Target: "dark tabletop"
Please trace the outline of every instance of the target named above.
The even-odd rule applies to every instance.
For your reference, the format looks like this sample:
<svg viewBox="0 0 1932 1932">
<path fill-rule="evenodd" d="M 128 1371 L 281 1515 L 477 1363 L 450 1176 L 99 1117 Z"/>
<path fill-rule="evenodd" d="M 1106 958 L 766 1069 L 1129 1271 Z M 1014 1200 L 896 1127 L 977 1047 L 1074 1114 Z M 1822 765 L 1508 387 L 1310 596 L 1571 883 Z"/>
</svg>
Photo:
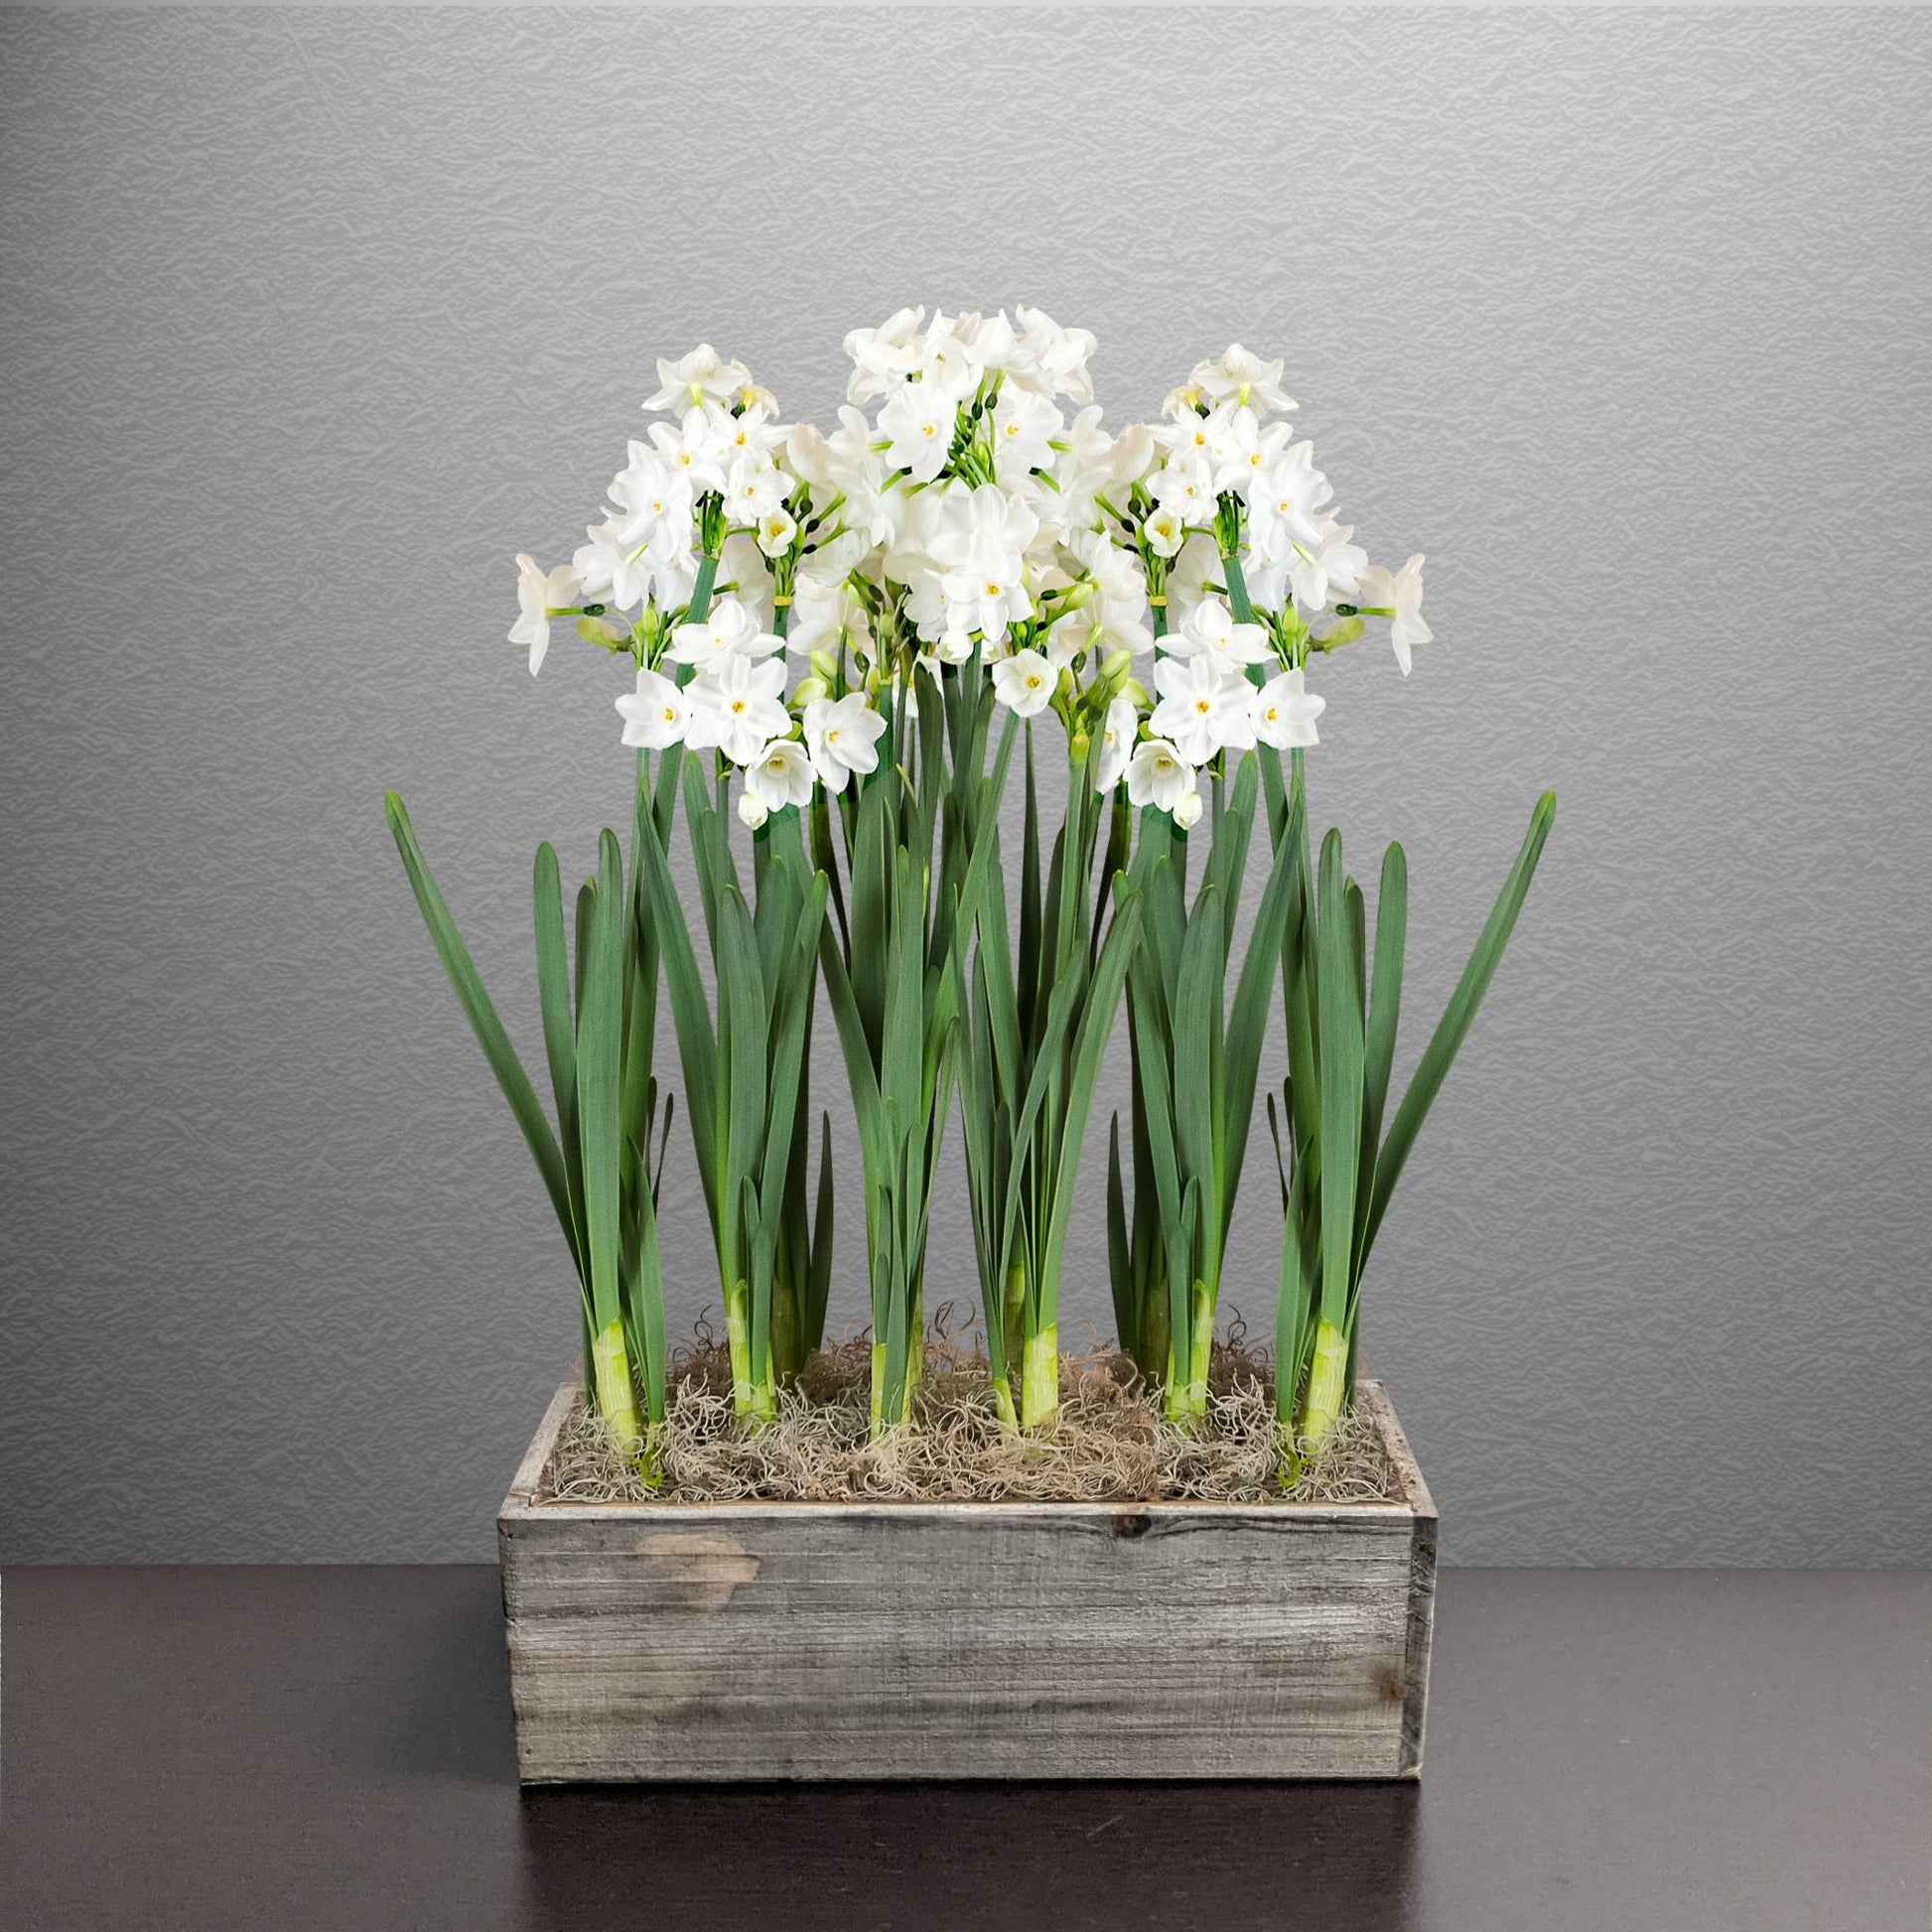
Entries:
<svg viewBox="0 0 1932 1932">
<path fill-rule="evenodd" d="M 926 1785 L 517 1791 L 493 1569 L 13 1569 L 4 1576 L 4 1786 L 0 1788 L 0 1923 L 12 1932 L 435 1928 L 683 1932 L 998 1928 L 1455 1932 L 1925 1932 L 1932 1919 L 1932 1577 L 1905 1573 L 1449 1572 L 1443 1578 L 1423 1785 Z"/>
</svg>

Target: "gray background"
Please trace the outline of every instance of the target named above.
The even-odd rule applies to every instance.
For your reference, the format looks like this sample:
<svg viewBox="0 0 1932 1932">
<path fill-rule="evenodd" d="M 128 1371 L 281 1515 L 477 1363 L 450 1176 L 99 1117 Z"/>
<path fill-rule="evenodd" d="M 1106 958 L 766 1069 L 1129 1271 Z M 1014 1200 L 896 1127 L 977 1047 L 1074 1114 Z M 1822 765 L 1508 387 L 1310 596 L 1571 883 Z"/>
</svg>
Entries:
<svg viewBox="0 0 1932 1932">
<path fill-rule="evenodd" d="M 1400 1193 L 1369 1283 L 1364 1332 L 1435 1483 L 1454 1560 L 1562 1564 L 1907 1564 L 1932 1558 L 1918 1414 L 1928 1361 L 1927 610 L 1932 25 L 1912 13 L 1127 13 L 1111 16 L 292 11 L 7 16 L 0 27 L 0 343 L 4 411 L 4 1230 L 0 1553 L 12 1559 L 346 1560 L 488 1557 L 491 1507 L 576 1340 L 573 1287 L 539 1187 L 439 973 L 379 818 L 380 789 L 397 783 L 502 1009 L 534 1040 L 526 869 L 544 834 L 579 868 L 626 796 L 609 663 L 564 639 L 534 684 L 507 643 L 515 549 L 566 555 L 638 423 L 655 356 L 709 337 L 820 420 L 841 399 L 843 333 L 904 302 L 1040 305 L 1096 331 L 1110 421 L 1146 415 L 1192 358 L 1235 338 L 1286 356 L 1301 418 L 1378 558 L 1428 551 L 1434 645 L 1405 684 L 1379 643 L 1329 667 L 1312 804 L 1347 827 L 1359 870 L 1400 835 L 1415 881 L 1407 1066 L 1452 982 L 1540 787 L 1561 789 L 1560 823 L 1513 950 Z M 674 1326 L 716 1300 L 689 1159 L 667 1188 Z M 1265 1326 L 1274 1272 L 1261 1149 L 1226 1293 Z M 1106 1322 L 1100 1161 L 1091 1157 L 1066 1326 Z M 973 1294 L 958 1194 L 940 1202 L 935 1294 Z M 855 1152 L 845 1137 L 844 1254 L 860 1253 Z"/>
</svg>

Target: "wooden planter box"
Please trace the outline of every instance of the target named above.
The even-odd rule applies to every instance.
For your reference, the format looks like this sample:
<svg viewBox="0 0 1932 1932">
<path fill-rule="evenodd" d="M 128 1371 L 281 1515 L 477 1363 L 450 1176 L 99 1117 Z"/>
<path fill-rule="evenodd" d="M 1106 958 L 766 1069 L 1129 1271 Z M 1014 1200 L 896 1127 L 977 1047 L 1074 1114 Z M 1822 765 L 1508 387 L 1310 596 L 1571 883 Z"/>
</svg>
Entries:
<svg viewBox="0 0 1932 1932">
<path fill-rule="evenodd" d="M 1435 1589 L 1437 1513 L 1381 1386 L 1367 1381 L 1357 1390 L 1400 1475 L 1400 1501 L 1355 1505 L 1146 1503 L 572 1504 L 540 1501 L 542 1478 L 579 1385 L 560 1388 L 500 1510 L 498 1528 L 519 1766 L 523 1781 L 950 1778 L 1408 1778 L 1420 1772 Z"/>
</svg>

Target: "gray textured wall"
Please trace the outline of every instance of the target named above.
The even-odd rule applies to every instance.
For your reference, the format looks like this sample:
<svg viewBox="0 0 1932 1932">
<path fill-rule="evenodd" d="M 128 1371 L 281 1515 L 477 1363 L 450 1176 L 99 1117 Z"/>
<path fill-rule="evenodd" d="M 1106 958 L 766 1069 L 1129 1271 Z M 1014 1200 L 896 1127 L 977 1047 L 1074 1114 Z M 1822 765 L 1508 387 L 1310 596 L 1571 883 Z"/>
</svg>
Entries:
<svg viewBox="0 0 1932 1932">
<path fill-rule="evenodd" d="M 556 14 L 295 11 L 6 16 L 0 34 L 0 354 L 4 385 L 4 1250 L 0 1554 L 19 1559 L 423 1559 L 487 1557 L 490 1508 L 575 1339 L 572 1288 L 538 1187 L 435 966 L 376 808 L 398 783 L 502 1007 L 534 1038 L 526 867 L 546 833 L 580 862 L 626 795 L 608 663 L 564 642 L 534 685 L 507 644 L 514 549 L 564 554 L 617 463 L 656 354 L 707 337 L 745 357 L 802 415 L 836 405 L 844 330 L 906 301 L 1039 304 L 1100 334 L 1099 378 L 1115 421 L 1147 412 L 1185 364 L 1233 337 L 1286 354 L 1304 422 L 1380 557 L 1428 551 L 1436 645 L 1405 686 L 1380 648 L 1333 666 L 1312 797 L 1366 855 L 1399 834 L 1412 855 L 1412 1057 L 1545 783 L 1563 814 L 1515 947 L 1410 1173 L 1371 1276 L 1365 1333 L 1435 1481 L 1458 1561 L 1876 1565 L 1932 1559 L 1920 1468 L 1928 1341 L 1927 614 L 1932 25 L 1913 13 L 1125 13 L 1114 17 Z M 666 1204 L 678 1323 L 706 1301 L 702 1210 L 685 1165 Z M 1273 1268 L 1266 1187 L 1255 1187 L 1229 1295 L 1265 1321 Z M 1096 1161 L 1070 1314 L 1105 1320 Z M 958 1199 L 941 1203 L 942 1289 L 971 1294 Z"/>
</svg>

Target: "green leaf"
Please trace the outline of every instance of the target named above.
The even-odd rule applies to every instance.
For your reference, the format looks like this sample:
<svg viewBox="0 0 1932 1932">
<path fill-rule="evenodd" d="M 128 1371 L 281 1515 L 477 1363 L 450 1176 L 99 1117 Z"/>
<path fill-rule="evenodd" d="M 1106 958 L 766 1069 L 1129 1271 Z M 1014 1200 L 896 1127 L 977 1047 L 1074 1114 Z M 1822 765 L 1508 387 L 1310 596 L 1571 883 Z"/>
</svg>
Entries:
<svg viewBox="0 0 1932 1932">
<path fill-rule="evenodd" d="M 1362 1239 L 1360 1261 L 1365 1262 L 1392 1193 L 1423 1123 L 1470 1028 L 1511 936 L 1556 815 L 1556 793 L 1545 792 L 1533 812 L 1527 835 L 1456 988 L 1425 1051 L 1384 1142 L 1376 1167 L 1373 1201 Z"/>
<path fill-rule="evenodd" d="M 581 1277 L 586 1271 L 575 1233 L 575 1218 L 565 1166 L 556 1138 L 418 846 L 402 799 L 392 790 L 385 794 L 385 813 L 425 924 L 462 1009 L 535 1162 Z"/>
<path fill-rule="evenodd" d="M 591 1295 L 600 1331 L 623 1316 L 620 1285 L 620 1088 L 621 1029 L 623 892 L 621 854 L 615 835 L 607 829 L 600 836 L 598 888 L 577 1042 L 579 1116 Z"/>
<path fill-rule="evenodd" d="M 1319 996 L 1317 1022 L 1321 1059 L 1321 1196 L 1322 1318 L 1340 1329 L 1350 1289 L 1357 1166 L 1351 1155 L 1358 1145 L 1362 1116 L 1363 1048 L 1361 1013 L 1344 893 L 1339 834 L 1331 829 L 1323 843 L 1319 867 L 1318 905 Z"/>
<path fill-rule="evenodd" d="M 577 1056 L 571 975 L 563 924 L 560 877 L 554 848 L 546 841 L 538 847 L 534 868 L 533 904 L 541 1014 L 572 1214 L 571 1240 L 574 1254 L 584 1254 L 587 1231 L 584 1220 L 582 1167 L 577 1118 Z"/>
</svg>

